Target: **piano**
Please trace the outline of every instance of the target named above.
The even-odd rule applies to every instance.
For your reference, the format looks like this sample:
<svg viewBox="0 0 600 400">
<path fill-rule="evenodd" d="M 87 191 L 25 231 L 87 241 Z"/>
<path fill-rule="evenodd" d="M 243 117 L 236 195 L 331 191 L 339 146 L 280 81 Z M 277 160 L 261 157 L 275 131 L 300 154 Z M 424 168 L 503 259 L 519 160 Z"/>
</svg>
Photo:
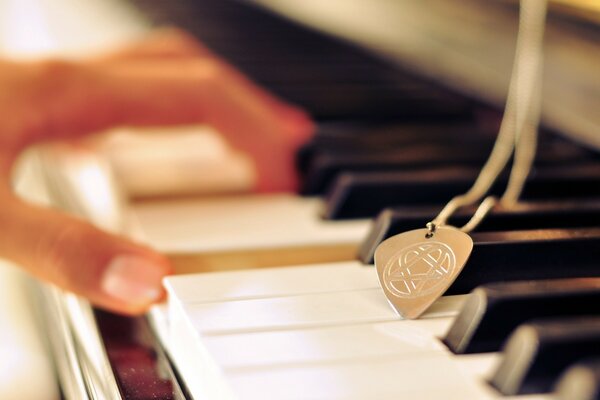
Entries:
<svg viewBox="0 0 600 400">
<path fill-rule="evenodd" d="M 459 278 L 421 320 L 401 321 L 387 304 L 372 267 L 374 249 L 385 237 L 423 226 L 448 199 L 468 189 L 492 146 L 501 116 L 503 88 L 502 68 L 512 62 L 510 40 L 498 34 L 499 54 L 507 57 L 495 71 L 486 71 L 490 58 L 465 74 L 465 60 L 456 60 L 447 68 L 429 64 L 411 48 L 391 49 L 386 39 L 379 48 L 366 36 L 324 21 L 328 7 L 289 6 L 287 1 L 159 0 L 129 0 L 127 5 L 155 25 L 175 24 L 191 32 L 266 87 L 309 110 L 319 122 L 318 134 L 297 156 L 302 180 L 302 196 L 251 196 L 239 198 L 134 198 L 118 218 L 127 218 L 125 232 L 170 254 L 179 274 L 166 280 L 169 302 L 152 310 L 147 318 L 124 318 L 91 308 L 86 302 L 44 287 L 41 291 L 49 331 L 57 332 L 52 342 L 62 388 L 66 398 L 181 399 L 223 398 L 324 399 L 344 398 L 487 399 L 584 399 L 598 397 L 598 321 L 600 218 L 600 162 L 597 106 L 598 75 L 586 73 L 600 65 L 597 55 L 579 49 L 598 49 L 598 23 L 593 14 L 582 17 L 568 7 L 562 14 L 551 8 L 548 39 L 582 37 L 573 47 L 572 62 L 579 68 L 570 83 L 589 78 L 585 100 L 562 90 L 565 82 L 550 79 L 538 155 L 520 205 L 513 209 L 497 208 L 474 234 L 475 252 Z M 101 224 L 100 211 L 89 207 L 85 197 L 69 179 L 73 167 L 66 156 L 46 154 L 39 160 L 47 169 L 45 179 L 55 203 Z M 485 24 L 496 18 L 514 28 L 515 4 L 497 2 Z M 572 65 L 560 58 L 548 68 L 551 77 Z M 92 156 L 81 161 L 106 171 L 106 161 Z M 461 11 L 481 17 L 476 5 L 456 7 L 457 19 Z M 431 9 L 450 12 L 444 1 L 434 1 Z M 472 210 L 457 214 L 451 223 L 461 224 Z M 406 1 L 406 10 L 416 12 L 419 3 Z M 395 2 L 376 1 L 383 11 Z M 502 191 L 505 175 L 492 190 Z M 357 32 L 369 32 L 369 26 L 357 25 Z M 106 190 L 119 190 L 111 181 Z M 562 54 L 560 45 L 549 53 Z M 323 20 L 313 11 L 324 11 Z"/>
</svg>

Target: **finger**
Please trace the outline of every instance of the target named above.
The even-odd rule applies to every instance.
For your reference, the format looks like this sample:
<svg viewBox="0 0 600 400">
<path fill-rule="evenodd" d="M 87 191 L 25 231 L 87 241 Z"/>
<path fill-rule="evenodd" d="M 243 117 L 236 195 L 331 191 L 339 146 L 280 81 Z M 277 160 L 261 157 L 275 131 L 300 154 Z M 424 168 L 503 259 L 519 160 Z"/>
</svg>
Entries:
<svg viewBox="0 0 600 400">
<path fill-rule="evenodd" d="M 44 104 L 44 119 L 38 122 L 29 138 L 29 143 L 51 138 L 71 138 L 117 125 L 148 126 L 203 122 L 213 126 L 224 135 L 232 145 L 250 155 L 256 166 L 258 178 L 257 189 L 265 191 L 294 190 L 296 183 L 294 164 L 294 155 L 299 145 L 307 140 L 313 130 L 312 122 L 303 112 L 280 101 L 255 85 L 233 69 L 214 59 L 201 60 L 120 63 L 105 65 L 99 68 L 68 65 L 54 70 L 54 95 L 44 94 L 42 98 L 59 97 L 61 102 L 48 102 Z"/>
<path fill-rule="evenodd" d="M 21 202 L 5 190 L 0 196 L 0 219 L 2 226 L 0 233 L 0 254 L 21 265 L 33 275 L 67 290 L 86 297 L 93 303 L 99 306 L 116 312 L 128 314 L 138 314 L 145 311 L 149 306 L 164 297 L 161 281 L 163 277 L 171 272 L 170 264 L 166 259 L 150 250 L 121 238 L 107 234 L 84 222 L 52 210 L 41 209 Z"/>
<path fill-rule="evenodd" d="M 261 100 L 277 110 L 277 112 L 285 115 L 291 119 L 306 121 L 308 116 L 297 108 L 289 106 L 252 82 L 232 67 L 188 33 L 178 28 L 169 27 L 155 30 L 141 40 L 130 44 L 123 48 L 91 61 L 103 63 L 110 63 L 114 64 L 118 62 L 151 59 L 169 59 L 201 57 L 218 64 L 220 69 L 226 70 L 231 80 L 235 79 L 235 84 L 242 85 L 254 91 L 255 95 L 261 98 Z"/>
<path fill-rule="evenodd" d="M 256 189 L 262 191 L 284 191 L 295 190 L 297 186 L 294 164 L 295 154 L 299 146 L 308 140 L 313 130 L 312 122 L 302 111 L 284 103 L 252 83 L 234 69 L 216 60 L 205 59 L 186 63 L 161 63 L 157 65 L 145 65 L 117 66 L 102 71 L 111 75 L 106 85 L 117 85 L 109 89 L 111 99 L 118 98 L 122 100 L 112 104 L 120 104 L 120 109 L 125 110 L 124 123 L 133 123 L 139 125 L 190 122 L 202 121 L 213 126 L 235 147 L 250 155 L 255 164 L 258 180 Z"/>
</svg>

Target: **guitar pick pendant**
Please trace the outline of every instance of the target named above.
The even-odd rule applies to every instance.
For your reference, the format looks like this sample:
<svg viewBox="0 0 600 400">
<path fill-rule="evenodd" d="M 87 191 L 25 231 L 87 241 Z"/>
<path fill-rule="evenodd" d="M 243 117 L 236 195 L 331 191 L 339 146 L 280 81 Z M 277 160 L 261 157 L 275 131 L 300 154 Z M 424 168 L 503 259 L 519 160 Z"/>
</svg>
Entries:
<svg viewBox="0 0 600 400">
<path fill-rule="evenodd" d="M 433 231 L 422 229 L 412 230 L 392 237 L 382 242 L 375 251 L 375 263 L 380 283 L 389 302 L 402 318 L 417 319 L 436 300 L 444 293 L 460 273 L 472 251 L 473 242 L 470 236 L 454 227 L 442 226 Z"/>
</svg>

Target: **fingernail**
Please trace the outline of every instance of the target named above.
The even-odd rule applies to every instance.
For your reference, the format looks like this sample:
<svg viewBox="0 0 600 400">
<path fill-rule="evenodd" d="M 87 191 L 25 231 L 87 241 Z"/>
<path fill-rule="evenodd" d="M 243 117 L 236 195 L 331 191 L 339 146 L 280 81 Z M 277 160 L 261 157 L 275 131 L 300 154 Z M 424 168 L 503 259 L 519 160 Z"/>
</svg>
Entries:
<svg viewBox="0 0 600 400">
<path fill-rule="evenodd" d="M 132 305 L 141 305 L 153 303 L 161 297 L 162 293 L 162 283 L 163 273 L 161 268 L 141 257 L 127 255 L 125 256 L 119 256 L 113 259 L 108 266 L 101 281 L 101 287 L 104 292 L 113 298 L 118 299 Z"/>
</svg>

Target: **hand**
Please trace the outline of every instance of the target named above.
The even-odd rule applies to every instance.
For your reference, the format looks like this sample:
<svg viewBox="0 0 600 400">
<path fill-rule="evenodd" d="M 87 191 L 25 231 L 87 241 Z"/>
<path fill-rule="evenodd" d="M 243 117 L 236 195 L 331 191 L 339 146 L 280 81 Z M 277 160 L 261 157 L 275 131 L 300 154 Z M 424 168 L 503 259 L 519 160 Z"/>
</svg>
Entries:
<svg viewBox="0 0 600 400">
<path fill-rule="evenodd" d="M 247 153 L 254 162 L 258 178 L 257 191 L 293 190 L 297 184 L 292 161 L 297 148 L 309 138 L 313 129 L 310 119 L 301 111 L 277 99 L 257 86 L 191 38 L 178 31 L 164 31 L 119 52 L 83 62 L 51 61 L 27 64 L 0 61 L 0 227 L 0 256 L 13 260 L 39 278 L 86 297 L 98 306 L 121 313 L 138 314 L 165 295 L 160 280 L 172 271 L 169 262 L 161 255 L 121 237 L 110 235 L 86 223 L 53 210 L 39 208 L 21 201 L 10 190 L 11 165 L 22 150 L 35 143 L 55 140 L 74 139 L 117 125 L 153 126 L 175 124 L 208 123 L 221 132 L 231 145 Z"/>
</svg>

